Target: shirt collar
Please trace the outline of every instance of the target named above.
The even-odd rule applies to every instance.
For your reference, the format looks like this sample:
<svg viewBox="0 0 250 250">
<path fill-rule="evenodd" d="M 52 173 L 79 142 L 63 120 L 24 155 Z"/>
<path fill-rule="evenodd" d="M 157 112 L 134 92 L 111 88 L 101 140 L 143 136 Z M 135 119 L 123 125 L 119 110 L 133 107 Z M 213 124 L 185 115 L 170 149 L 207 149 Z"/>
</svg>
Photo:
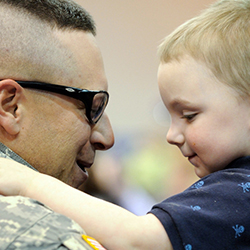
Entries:
<svg viewBox="0 0 250 250">
<path fill-rule="evenodd" d="M 37 170 L 22 158 L 14 152 L 9 148 L 2 143 L 0 141 L 0 157 L 11 159 L 22 164 L 27 166 L 32 169 L 37 171 Z"/>
<path fill-rule="evenodd" d="M 231 162 L 226 168 L 226 169 L 237 168 L 245 168 L 250 169 L 250 156 L 246 156 L 244 157 L 238 158 Z"/>
</svg>

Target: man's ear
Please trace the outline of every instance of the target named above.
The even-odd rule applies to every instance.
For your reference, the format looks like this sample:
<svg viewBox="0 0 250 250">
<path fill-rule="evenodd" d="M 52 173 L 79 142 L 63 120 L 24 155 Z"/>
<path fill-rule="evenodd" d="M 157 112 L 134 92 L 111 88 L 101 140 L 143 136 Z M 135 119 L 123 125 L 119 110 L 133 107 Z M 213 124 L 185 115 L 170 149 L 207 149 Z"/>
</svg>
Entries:
<svg viewBox="0 0 250 250">
<path fill-rule="evenodd" d="M 0 81 L 0 125 L 5 131 L 8 134 L 13 136 L 18 134 L 20 130 L 20 114 L 19 110 L 20 108 L 19 106 L 21 98 L 23 92 L 21 87 L 18 83 L 13 80 L 9 79 L 4 80 Z"/>
</svg>

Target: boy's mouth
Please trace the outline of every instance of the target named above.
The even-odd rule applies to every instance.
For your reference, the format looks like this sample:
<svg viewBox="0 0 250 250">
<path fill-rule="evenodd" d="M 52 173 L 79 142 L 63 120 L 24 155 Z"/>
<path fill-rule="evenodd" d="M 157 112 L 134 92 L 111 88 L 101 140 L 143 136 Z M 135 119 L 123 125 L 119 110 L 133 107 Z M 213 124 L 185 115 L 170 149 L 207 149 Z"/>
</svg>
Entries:
<svg viewBox="0 0 250 250">
<path fill-rule="evenodd" d="M 193 161 L 194 159 L 197 155 L 198 154 L 194 154 L 194 155 L 188 157 L 189 162 L 194 165 Z"/>
</svg>

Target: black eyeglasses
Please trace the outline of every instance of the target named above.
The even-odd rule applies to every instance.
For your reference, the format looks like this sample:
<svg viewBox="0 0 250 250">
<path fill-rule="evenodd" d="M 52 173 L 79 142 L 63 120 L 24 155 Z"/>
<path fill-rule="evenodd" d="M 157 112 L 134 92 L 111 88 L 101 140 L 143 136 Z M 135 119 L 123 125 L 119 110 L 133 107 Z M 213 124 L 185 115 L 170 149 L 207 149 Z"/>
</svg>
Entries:
<svg viewBox="0 0 250 250">
<path fill-rule="evenodd" d="M 84 103 L 86 111 L 86 116 L 91 124 L 96 124 L 99 120 L 104 112 L 108 102 L 109 96 L 108 92 L 104 91 L 93 91 L 66 86 L 46 83 L 41 82 L 29 81 L 15 81 L 20 85 L 25 88 L 29 88 L 47 91 L 52 92 L 70 97 L 81 101 Z"/>
</svg>

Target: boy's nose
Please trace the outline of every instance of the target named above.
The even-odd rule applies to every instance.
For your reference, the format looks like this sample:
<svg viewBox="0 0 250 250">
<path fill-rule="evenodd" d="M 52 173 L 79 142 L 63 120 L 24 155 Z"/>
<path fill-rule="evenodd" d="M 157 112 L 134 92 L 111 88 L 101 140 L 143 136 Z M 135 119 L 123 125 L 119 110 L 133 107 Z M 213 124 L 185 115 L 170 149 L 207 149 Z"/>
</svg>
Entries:
<svg viewBox="0 0 250 250">
<path fill-rule="evenodd" d="M 181 146 L 184 142 L 185 141 L 183 133 L 178 129 L 173 127 L 173 125 L 171 125 L 167 133 L 166 140 L 167 138 L 168 143 L 178 146 Z"/>
</svg>

